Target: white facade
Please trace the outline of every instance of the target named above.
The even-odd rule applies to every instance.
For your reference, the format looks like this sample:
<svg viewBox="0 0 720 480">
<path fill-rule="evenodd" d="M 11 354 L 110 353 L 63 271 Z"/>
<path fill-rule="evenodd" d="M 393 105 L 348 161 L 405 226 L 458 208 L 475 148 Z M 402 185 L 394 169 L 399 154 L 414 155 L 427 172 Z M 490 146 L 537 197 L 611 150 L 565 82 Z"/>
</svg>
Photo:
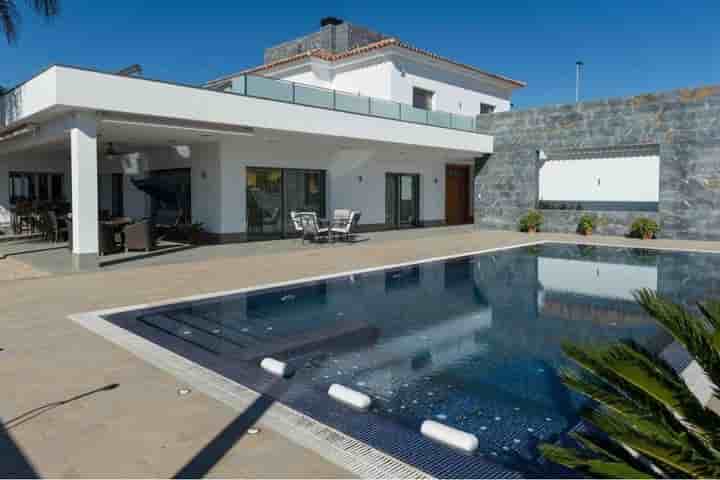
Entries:
<svg viewBox="0 0 720 480">
<path fill-rule="evenodd" d="M 397 47 L 384 49 L 378 52 L 332 61 L 310 57 L 286 66 L 282 65 L 256 72 L 265 76 L 344 92 L 390 100 L 410 105 L 413 105 L 413 86 L 433 92 L 433 109 L 456 114 L 474 116 L 481 113 L 481 104 L 493 105 L 496 112 L 509 111 L 511 104 L 511 93 L 518 85 L 490 77 L 447 62 L 436 60 Z"/>
<path fill-rule="evenodd" d="M 335 208 L 347 208 L 361 211 L 361 226 L 380 229 L 386 225 L 386 173 L 419 176 L 417 225 L 443 224 L 445 220 L 446 166 L 465 165 L 470 173 L 475 157 L 492 152 L 492 137 L 478 133 L 292 104 L 284 102 L 66 67 L 52 67 L 2 97 L 0 125 L 0 222 L 12 208 L 9 184 L 9 172 L 63 173 L 64 200 L 73 206 L 73 252 L 76 256 L 95 255 L 98 250 L 97 226 L 100 210 L 112 209 L 114 174 L 122 174 L 122 214 L 138 219 L 152 214 L 148 196 L 133 185 L 133 180 L 161 170 L 186 169 L 190 177 L 192 222 L 202 223 L 209 233 L 238 240 L 248 233 L 247 172 L 252 166 L 324 171 L 325 210 L 320 216 L 330 216 Z M 138 152 L 138 168 L 128 169 L 120 157 L 103 153 L 109 144 L 124 152 Z M 473 176 L 469 175 L 467 212 L 471 212 Z"/>
</svg>

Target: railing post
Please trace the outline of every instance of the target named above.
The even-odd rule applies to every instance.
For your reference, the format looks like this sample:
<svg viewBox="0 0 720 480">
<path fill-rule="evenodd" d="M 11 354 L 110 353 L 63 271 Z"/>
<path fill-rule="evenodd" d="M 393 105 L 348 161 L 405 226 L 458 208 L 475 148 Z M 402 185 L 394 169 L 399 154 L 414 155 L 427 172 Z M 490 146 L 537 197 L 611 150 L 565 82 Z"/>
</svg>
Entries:
<svg viewBox="0 0 720 480">
<path fill-rule="evenodd" d="M 296 103 L 295 98 L 296 97 L 295 90 L 295 82 L 291 82 L 292 101 L 293 104 Z"/>
<path fill-rule="evenodd" d="M 332 106 L 333 110 L 336 110 L 336 90 L 333 89 L 332 92 Z"/>
<path fill-rule="evenodd" d="M 369 115 L 372 114 L 372 101 L 371 103 L 372 98 L 370 97 L 368 97 L 368 113 Z"/>
<path fill-rule="evenodd" d="M 398 119 L 401 120 L 402 120 L 402 104 L 398 102 L 397 104 L 398 106 Z"/>
</svg>

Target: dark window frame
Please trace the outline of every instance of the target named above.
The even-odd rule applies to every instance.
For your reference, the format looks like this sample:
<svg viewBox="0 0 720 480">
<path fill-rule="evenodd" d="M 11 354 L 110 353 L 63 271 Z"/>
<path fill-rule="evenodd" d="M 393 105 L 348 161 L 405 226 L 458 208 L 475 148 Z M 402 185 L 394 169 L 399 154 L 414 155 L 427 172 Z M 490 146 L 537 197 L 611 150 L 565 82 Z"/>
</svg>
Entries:
<svg viewBox="0 0 720 480">
<path fill-rule="evenodd" d="M 434 103 L 436 92 L 420 87 L 413 86 L 412 97 L 413 107 L 419 109 L 430 111 L 434 111 Z M 421 94 L 423 99 L 424 97 L 423 105 L 419 105 L 420 102 L 416 101 Z"/>
</svg>

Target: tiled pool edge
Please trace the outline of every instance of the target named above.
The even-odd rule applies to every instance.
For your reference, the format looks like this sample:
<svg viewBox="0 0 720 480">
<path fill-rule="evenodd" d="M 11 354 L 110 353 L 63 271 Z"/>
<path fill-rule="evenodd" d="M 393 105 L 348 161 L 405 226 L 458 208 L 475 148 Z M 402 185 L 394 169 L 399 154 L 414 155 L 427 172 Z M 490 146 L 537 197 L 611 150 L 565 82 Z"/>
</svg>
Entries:
<svg viewBox="0 0 720 480">
<path fill-rule="evenodd" d="M 286 286 L 408 266 L 532 246 L 545 242 L 534 241 L 526 243 L 430 258 L 311 277 L 307 277 L 231 290 L 215 292 L 160 301 L 74 314 L 67 316 L 70 320 L 128 351 L 142 360 L 170 374 L 201 392 L 239 411 L 246 409 L 259 396 L 257 392 L 162 347 L 104 319 L 106 315 L 176 304 L 182 302 L 205 300 L 230 295 Z M 268 410 L 263 419 L 275 431 L 301 446 L 309 449 L 329 461 L 363 478 L 433 478 L 426 473 L 329 426 L 315 420 L 276 401 Z"/>
<path fill-rule="evenodd" d="M 654 246 L 645 247 L 628 244 L 617 244 L 597 242 L 587 239 L 580 241 L 539 239 L 529 242 L 449 255 L 317 276 L 300 278 L 279 282 L 225 291 L 221 291 L 155 302 L 71 315 L 72 320 L 99 335 L 129 351 L 141 359 L 171 374 L 202 392 L 238 410 L 244 410 L 259 396 L 257 392 L 193 362 L 107 321 L 102 316 L 136 310 L 160 307 L 179 303 L 213 299 L 219 297 L 330 279 L 359 274 L 399 268 L 415 265 L 546 244 L 592 245 L 605 247 L 716 254 L 720 252 L 695 249 Z M 315 420 L 276 401 L 263 418 L 270 427 L 297 444 L 309 449 L 329 461 L 363 478 L 431 478 L 428 474 L 329 426 Z M 697 368 L 686 364 L 680 371 L 687 383 L 708 391 L 711 386 L 699 378 Z"/>
<path fill-rule="evenodd" d="M 401 461 L 278 402 L 274 402 L 262 418 L 263 422 L 275 431 L 298 445 L 311 450 L 325 459 L 362 478 L 432 478 L 427 474 Z M 182 382 L 240 412 L 249 407 L 261 395 L 251 389 L 221 375 L 103 319 L 101 315 L 110 313 L 102 311 L 69 315 L 71 320 L 107 340 L 123 348 L 142 360 L 172 375 Z"/>
</svg>

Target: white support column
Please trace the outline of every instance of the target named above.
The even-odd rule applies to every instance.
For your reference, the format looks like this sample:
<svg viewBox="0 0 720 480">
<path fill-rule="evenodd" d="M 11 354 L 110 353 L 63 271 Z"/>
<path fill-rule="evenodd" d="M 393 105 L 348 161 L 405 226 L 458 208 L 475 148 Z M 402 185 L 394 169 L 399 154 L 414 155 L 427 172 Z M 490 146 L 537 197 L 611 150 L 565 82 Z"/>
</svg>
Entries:
<svg viewBox="0 0 720 480">
<path fill-rule="evenodd" d="M 72 216 L 73 260 L 76 269 L 96 268 L 99 249 L 98 238 L 98 180 L 97 135 L 97 124 L 95 116 L 91 114 L 77 114 L 74 124 L 70 131 L 71 141 Z"/>
</svg>

